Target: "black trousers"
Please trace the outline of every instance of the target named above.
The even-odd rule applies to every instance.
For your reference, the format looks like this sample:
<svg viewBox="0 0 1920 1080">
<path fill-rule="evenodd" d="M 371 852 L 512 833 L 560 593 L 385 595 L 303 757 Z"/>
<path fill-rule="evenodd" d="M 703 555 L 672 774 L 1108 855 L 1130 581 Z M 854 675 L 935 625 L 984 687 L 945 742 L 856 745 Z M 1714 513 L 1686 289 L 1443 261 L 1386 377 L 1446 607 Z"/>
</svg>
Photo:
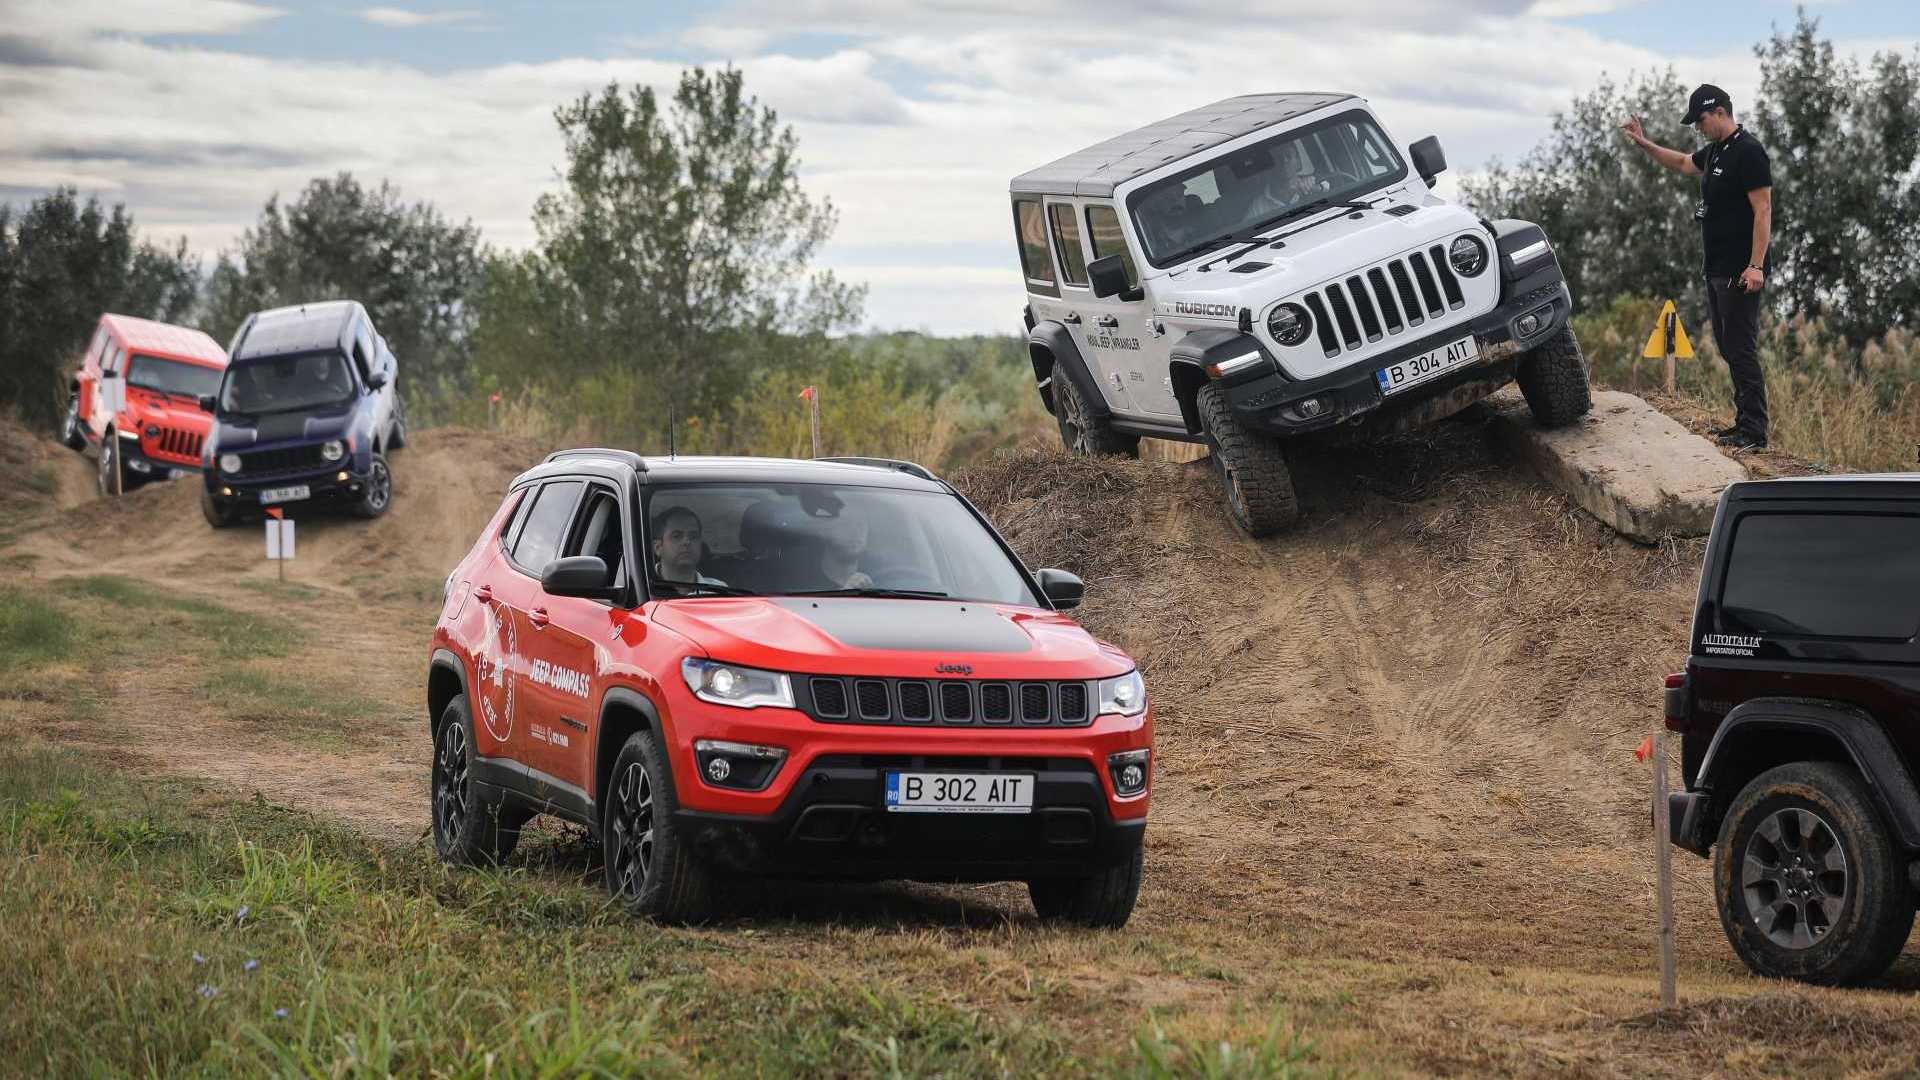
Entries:
<svg viewBox="0 0 1920 1080">
<path fill-rule="evenodd" d="M 1769 422 L 1763 375 L 1758 356 L 1758 334 L 1762 293 L 1740 290 L 1737 279 L 1707 277 L 1706 282 L 1709 307 L 1716 346 L 1727 364 L 1732 382 L 1736 411 L 1735 426 L 1746 434 L 1763 441 L 1767 439 Z"/>
</svg>

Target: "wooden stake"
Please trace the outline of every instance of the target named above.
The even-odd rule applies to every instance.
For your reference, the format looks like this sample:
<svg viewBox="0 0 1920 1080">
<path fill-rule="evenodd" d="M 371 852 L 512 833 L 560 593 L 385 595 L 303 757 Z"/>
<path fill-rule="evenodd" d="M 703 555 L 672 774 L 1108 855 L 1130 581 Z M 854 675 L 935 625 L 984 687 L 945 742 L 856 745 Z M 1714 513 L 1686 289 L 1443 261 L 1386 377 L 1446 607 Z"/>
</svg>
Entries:
<svg viewBox="0 0 1920 1080">
<path fill-rule="evenodd" d="M 1669 815 L 1666 734 L 1663 730 L 1654 733 L 1653 765 L 1654 779 L 1653 788 L 1658 904 L 1658 935 L 1661 1007 L 1670 1010 L 1676 1006 L 1676 966 L 1673 921 L 1671 824 Z M 1673 358 L 1670 346 L 1668 352 L 1669 373 L 1671 376 Z"/>
<path fill-rule="evenodd" d="M 1670 396 L 1675 395 L 1676 389 L 1675 383 L 1676 375 L 1675 360 L 1677 313 L 1669 313 L 1666 318 L 1665 339 L 1665 383 L 1666 393 Z"/>
<path fill-rule="evenodd" d="M 820 457 L 821 450 L 820 443 L 820 416 L 819 393 L 816 387 L 809 397 L 812 456 L 816 458 Z"/>
</svg>

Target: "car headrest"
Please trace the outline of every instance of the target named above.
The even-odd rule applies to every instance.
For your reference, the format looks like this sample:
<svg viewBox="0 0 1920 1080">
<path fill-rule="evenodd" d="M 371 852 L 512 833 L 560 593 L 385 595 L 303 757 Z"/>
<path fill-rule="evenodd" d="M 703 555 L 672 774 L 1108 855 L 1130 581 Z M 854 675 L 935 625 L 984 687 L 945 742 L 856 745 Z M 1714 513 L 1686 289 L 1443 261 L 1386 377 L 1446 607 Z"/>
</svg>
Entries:
<svg viewBox="0 0 1920 1080">
<path fill-rule="evenodd" d="M 769 499 L 756 502 L 747 507 L 742 516 L 739 532 L 741 547 L 757 556 L 790 546 L 805 536 L 807 527 L 804 513 L 797 507 Z"/>
</svg>

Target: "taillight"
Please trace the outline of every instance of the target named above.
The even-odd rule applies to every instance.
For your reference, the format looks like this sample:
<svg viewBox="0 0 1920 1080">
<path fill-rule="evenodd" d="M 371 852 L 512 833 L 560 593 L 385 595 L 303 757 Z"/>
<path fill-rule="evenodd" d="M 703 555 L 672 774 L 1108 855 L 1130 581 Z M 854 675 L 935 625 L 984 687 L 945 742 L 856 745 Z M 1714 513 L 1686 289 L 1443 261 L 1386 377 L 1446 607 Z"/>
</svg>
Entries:
<svg viewBox="0 0 1920 1080">
<path fill-rule="evenodd" d="M 1688 694 L 1689 679 L 1685 672 L 1669 674 L 1664 677 L 1664 714 L 1665 725 L 1669 730 L 1678 732 L 1684 729 L 1689 707 Z"/>
</svg>

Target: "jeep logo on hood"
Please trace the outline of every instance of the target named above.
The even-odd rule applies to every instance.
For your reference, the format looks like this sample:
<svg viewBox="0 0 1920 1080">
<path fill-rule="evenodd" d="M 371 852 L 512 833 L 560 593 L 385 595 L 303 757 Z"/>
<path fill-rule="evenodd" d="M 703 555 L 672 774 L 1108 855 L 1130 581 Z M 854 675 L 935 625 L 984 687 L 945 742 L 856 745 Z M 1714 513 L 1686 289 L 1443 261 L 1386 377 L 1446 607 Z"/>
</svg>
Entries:
<svg viewBox="0 0 1920 1080">
<path fill-rule="evenodd" d="M 1237 318 L 1239 308 L 1235 306 L 1222 304 L 1174 301 L 1174 314 L 1230 318 Z"/>
<path fill-rule="evenodd" d="M 968 664 L 941 663 L 936 665 L 935 670 L 936 674 L 947 674 L 970 675 L 974 669 Z"/>
</svg>

